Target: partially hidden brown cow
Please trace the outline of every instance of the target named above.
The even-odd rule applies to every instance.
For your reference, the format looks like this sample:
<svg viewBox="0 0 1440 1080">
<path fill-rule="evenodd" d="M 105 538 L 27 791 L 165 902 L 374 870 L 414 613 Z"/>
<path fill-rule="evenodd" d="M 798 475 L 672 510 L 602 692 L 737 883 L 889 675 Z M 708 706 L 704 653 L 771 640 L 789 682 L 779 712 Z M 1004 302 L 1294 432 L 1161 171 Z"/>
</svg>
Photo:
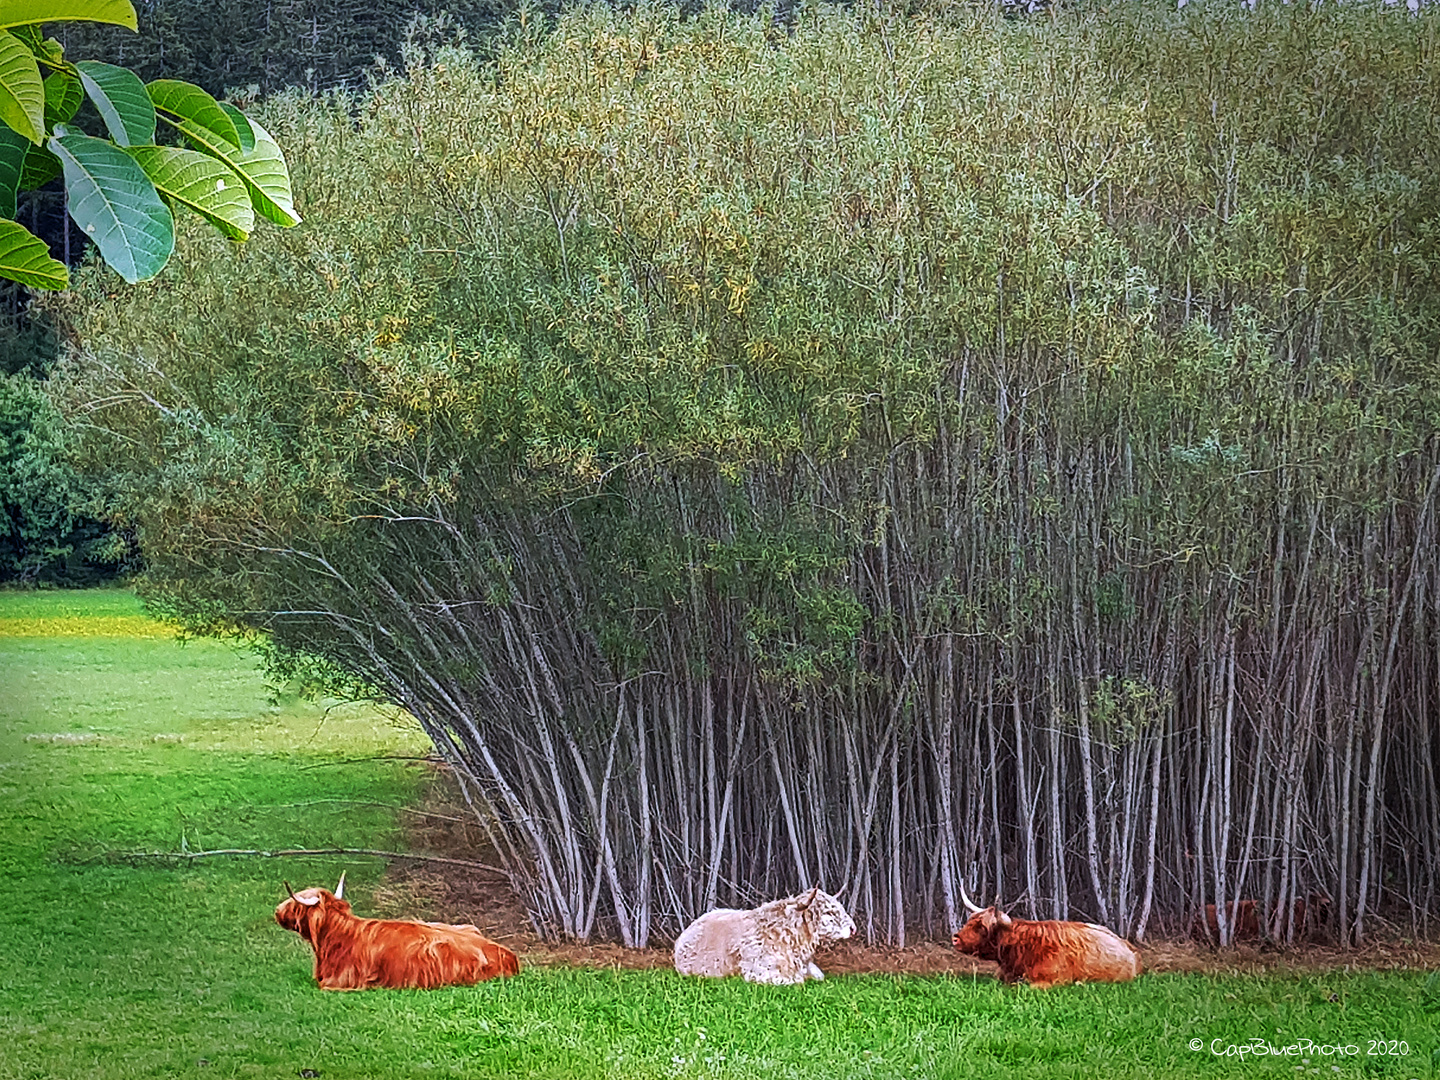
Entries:
<svg viewBox="0 0 1440 1080">
<path fill-rule="evenodd" d="M 1002 980 L 1013 983 L 1023 978 L 1036 988 L 1086 981 L 1126 982 L 1136 977 L 1143 969 L 1137 949 L 1107 928 L 1098 924 L 1050 920 L 1040 921 L 1015 918 L 995 907 L 982 909 L 971 902 L 961 886 L 962 898 L 972 917 L 954 936 L 953 944 L 960 952 L 998 963 Z"/>
<path fill-rule="evenodd" d="M 1257 905 L 1255 899 L 1243 899 L 1238 902 L 1226 902 L 1225 909 L 1231 932 L 1231 939 L 1237 941 L 1258 939 L 1260 935 Z M 1192 922 L 1192 934 L 1201 940 L 1219 941 L 1219 927 L 1216 904 L 1206 904 L 1203 920 L 1198 911 Z"/>
<path fill-rule="evenodd" d="M 514 952 L 484 937 L 475 925 L 430 923 L 410 920 L 383 920 L 355 917 L 348 901 L 343 899 L 344 874 L 333 893 L 321 888 L 307 888 L 296 894 L 286 882 L 289 897 L 277 906 L 274 918 L 281 927 L 298 932 L 314 949 L 314 977 L 324 990 L 357 990 L 371 988 L 407 988 L 424 989 L 454 985 L 466 986 L 495 977 L 518 974 L 519 964 Z"/>
<path fill-rule="evenodd" d="M 1331 899 L 1322 892 L 1295 898 L 1292 905 L 1293 935 L 1295 940 L 1309 940 L 1321 935 L 1321 927 L 1328 914 Z M 1231 941 L 1252 941 L 1261 938 L 1261 924 L 1259 906 L 1254 898 L 1226 902 L 1225 910 L 1231 925 Z M 1203 917 L 1197 912 L 1191 924 L 1192 934 L 1195 938 L 1215 943 L 1220 939 L 1216 905 L 1206 904 Z M 1285 930 L 1284 926 L 1274 926 L 1274 936 L 1283 939 Z"/>
</svg>

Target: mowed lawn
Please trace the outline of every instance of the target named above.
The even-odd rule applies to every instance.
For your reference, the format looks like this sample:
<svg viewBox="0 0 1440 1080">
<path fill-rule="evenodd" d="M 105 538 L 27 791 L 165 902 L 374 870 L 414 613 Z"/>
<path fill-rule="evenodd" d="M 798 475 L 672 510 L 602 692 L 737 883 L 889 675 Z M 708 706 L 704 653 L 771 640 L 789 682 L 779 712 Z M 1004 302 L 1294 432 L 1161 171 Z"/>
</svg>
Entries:
<svg viewBox="0 0 1440 1080">
<path fill-rule="evenodd" d="M 295 885 L 332 884 L 342 868 L 362 914 L 385 866 L 378 858 L 332 857 L 122 863 L 105 856 L 120 849 L 395 847 L 403 843 L 394 808 L 414 799 L 423 781 L 423 739 L 382 710 L 348 706 L 326 709 L 267 689 L 252 655 L 218 642 L 179 643 L 124 591 L 80 593 L 0 593 L 0 1078 L 261 1077 L 383 1078 L 388 1077 L 1153 1077 L 1431 1076 L 1440 1010 L 1440 981 L 1423 972 L 1224 977 L 1148 975 L 1134 984 L 1035 991 L 981 979 L 838 976 L 798 989 L 682 979 L 669 972 L 528 968 L 517 979 L 446 991 L 327 994 L 313 988 L 308 947 L 270 918 L 286 877 Z M 1291 1055 L 1237 1055 L 1256 1040 L 1279 1051 L 1308 1039 L 1316 1048 Z"/>
</svg>

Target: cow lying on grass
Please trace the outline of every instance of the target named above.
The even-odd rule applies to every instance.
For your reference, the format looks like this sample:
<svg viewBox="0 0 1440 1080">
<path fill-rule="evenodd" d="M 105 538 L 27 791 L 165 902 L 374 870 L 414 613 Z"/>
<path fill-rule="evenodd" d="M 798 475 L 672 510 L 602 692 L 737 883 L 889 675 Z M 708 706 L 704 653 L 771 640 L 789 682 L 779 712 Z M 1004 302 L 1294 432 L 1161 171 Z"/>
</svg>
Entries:
<svg viewBox="0 0 1440 1080">
<path fill-rule="evenodd" d="M 824 975 L 812 959 L 817 947 L 852 936 L 856 925 L 838 899 L 814 887 L 806 893 L 767 903 L 751 910 L 717 909 L 704 914 L 684 930 L 674 944 L 675 969 L 682 974 L 718 977 L 740 974 L 746 981 L 778 985 L 799 984 L 808 979 L 822 980 Z"/>
<path fill-rule="evenodd" d="M 973 917 L 954 935 L 953 944 L 960 952 L 999 963 L 1002 980 L 1011 983 L 1023 978 L 1039 989 L 1079 981 L 1130 981 L 1142 971 L 1138 950 L 1105 927 L 1097 924 L 1061 921 L 1036 921 L 1013 918 L 996 907 L 982 909 L 971 902 L 961 886 L 962 899 Z"/>
<path fill-rule="evenodd" d="M 295 893 L 286 882 L 289 898 L 277 906 L 274 917 L 281 927 L 298 932 L 313 948 L 315 956 L 314 975 L 322 990 L 355 990 L 375 987 L 424 989 L 452 985 L 472 985 L 482 980 L 519 973 L 518 960 L 512 951 L 484 937 L 473 924 L 454 925 L 403 920 L 381 920 L 356 917 L 343 897 L 344 874 L 334 893 L 315 887 Z"/>
</svg>

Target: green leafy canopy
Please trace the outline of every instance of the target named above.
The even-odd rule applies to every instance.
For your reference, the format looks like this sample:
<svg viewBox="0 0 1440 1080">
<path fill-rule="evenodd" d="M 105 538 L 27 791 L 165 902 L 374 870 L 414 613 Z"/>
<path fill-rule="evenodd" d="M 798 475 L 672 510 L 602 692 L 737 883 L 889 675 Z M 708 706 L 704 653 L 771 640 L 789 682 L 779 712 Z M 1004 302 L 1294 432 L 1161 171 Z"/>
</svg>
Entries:
<svg viewBox="0 0 1440 1080">
<path fill-rule="evenodd" d="M 37 288 L 62 289 L 69 285 L 68 268 L 50 256 L 44 243 L 14 221 L 18 192 L 34 189 L 63 174 L 70 216 L 96 244 L 104 261 L 130 283 L 153 278 L 165 266 L 175 247 L 174 205 L 187 206 L 235 242 L 247 239 L 257 213 L 282 226 L 298 225 L 284 153 L 259 125 L 196 86 L 177 80 L 157 80 L 147 86 L 129 69 L 94 61 L 70 62 L 56 39 L 43 37 L 43 23 L 81 19 L 138 28 L 131 0 L 14 0 L 0 12 L 0 276 Z M 88 97 L 104 125 L 104 131 L 79 131 L 71 122 Z M 157 145 L 157 118 L 186 139 L 194 149 Z"/>
</svg>

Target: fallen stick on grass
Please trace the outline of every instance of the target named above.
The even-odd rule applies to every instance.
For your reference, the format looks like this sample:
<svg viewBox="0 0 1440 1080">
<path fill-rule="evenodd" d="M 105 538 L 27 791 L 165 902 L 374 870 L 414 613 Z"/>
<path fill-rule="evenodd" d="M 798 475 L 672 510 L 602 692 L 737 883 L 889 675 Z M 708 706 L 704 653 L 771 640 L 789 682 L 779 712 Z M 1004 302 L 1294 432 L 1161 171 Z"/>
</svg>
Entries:
<svg viewBox="0 0 1440 1080">
<path fill-rule="evenodd" d="M 503 868 L 480 862 L 444 857 L 371 849 L 338 848 L 269 850 L 253 849 L 220 849 L 196 852 L 116 851 L 107 852 L 99 857 L 116 860 L 139 859 L 195 859 L 219 856 L 251 856 L 268 858 L 347 854 L 352 855 L 364 855 L 395 859 L 426 861 L 484 870 L 508 876 Z"/>
<path fill-rule="evenodd" d="M 413 809 L 395 804 L 376 801 L 333 798 L 322 798 L 282 804 L 248 804 L 244 809 L 259 810 L 297 809 L 326 804 L 337 804 L 383 808 L 414 816 L 469 825 L 480 824 L 477 817 L 460 817 Z"/>
</svg>

